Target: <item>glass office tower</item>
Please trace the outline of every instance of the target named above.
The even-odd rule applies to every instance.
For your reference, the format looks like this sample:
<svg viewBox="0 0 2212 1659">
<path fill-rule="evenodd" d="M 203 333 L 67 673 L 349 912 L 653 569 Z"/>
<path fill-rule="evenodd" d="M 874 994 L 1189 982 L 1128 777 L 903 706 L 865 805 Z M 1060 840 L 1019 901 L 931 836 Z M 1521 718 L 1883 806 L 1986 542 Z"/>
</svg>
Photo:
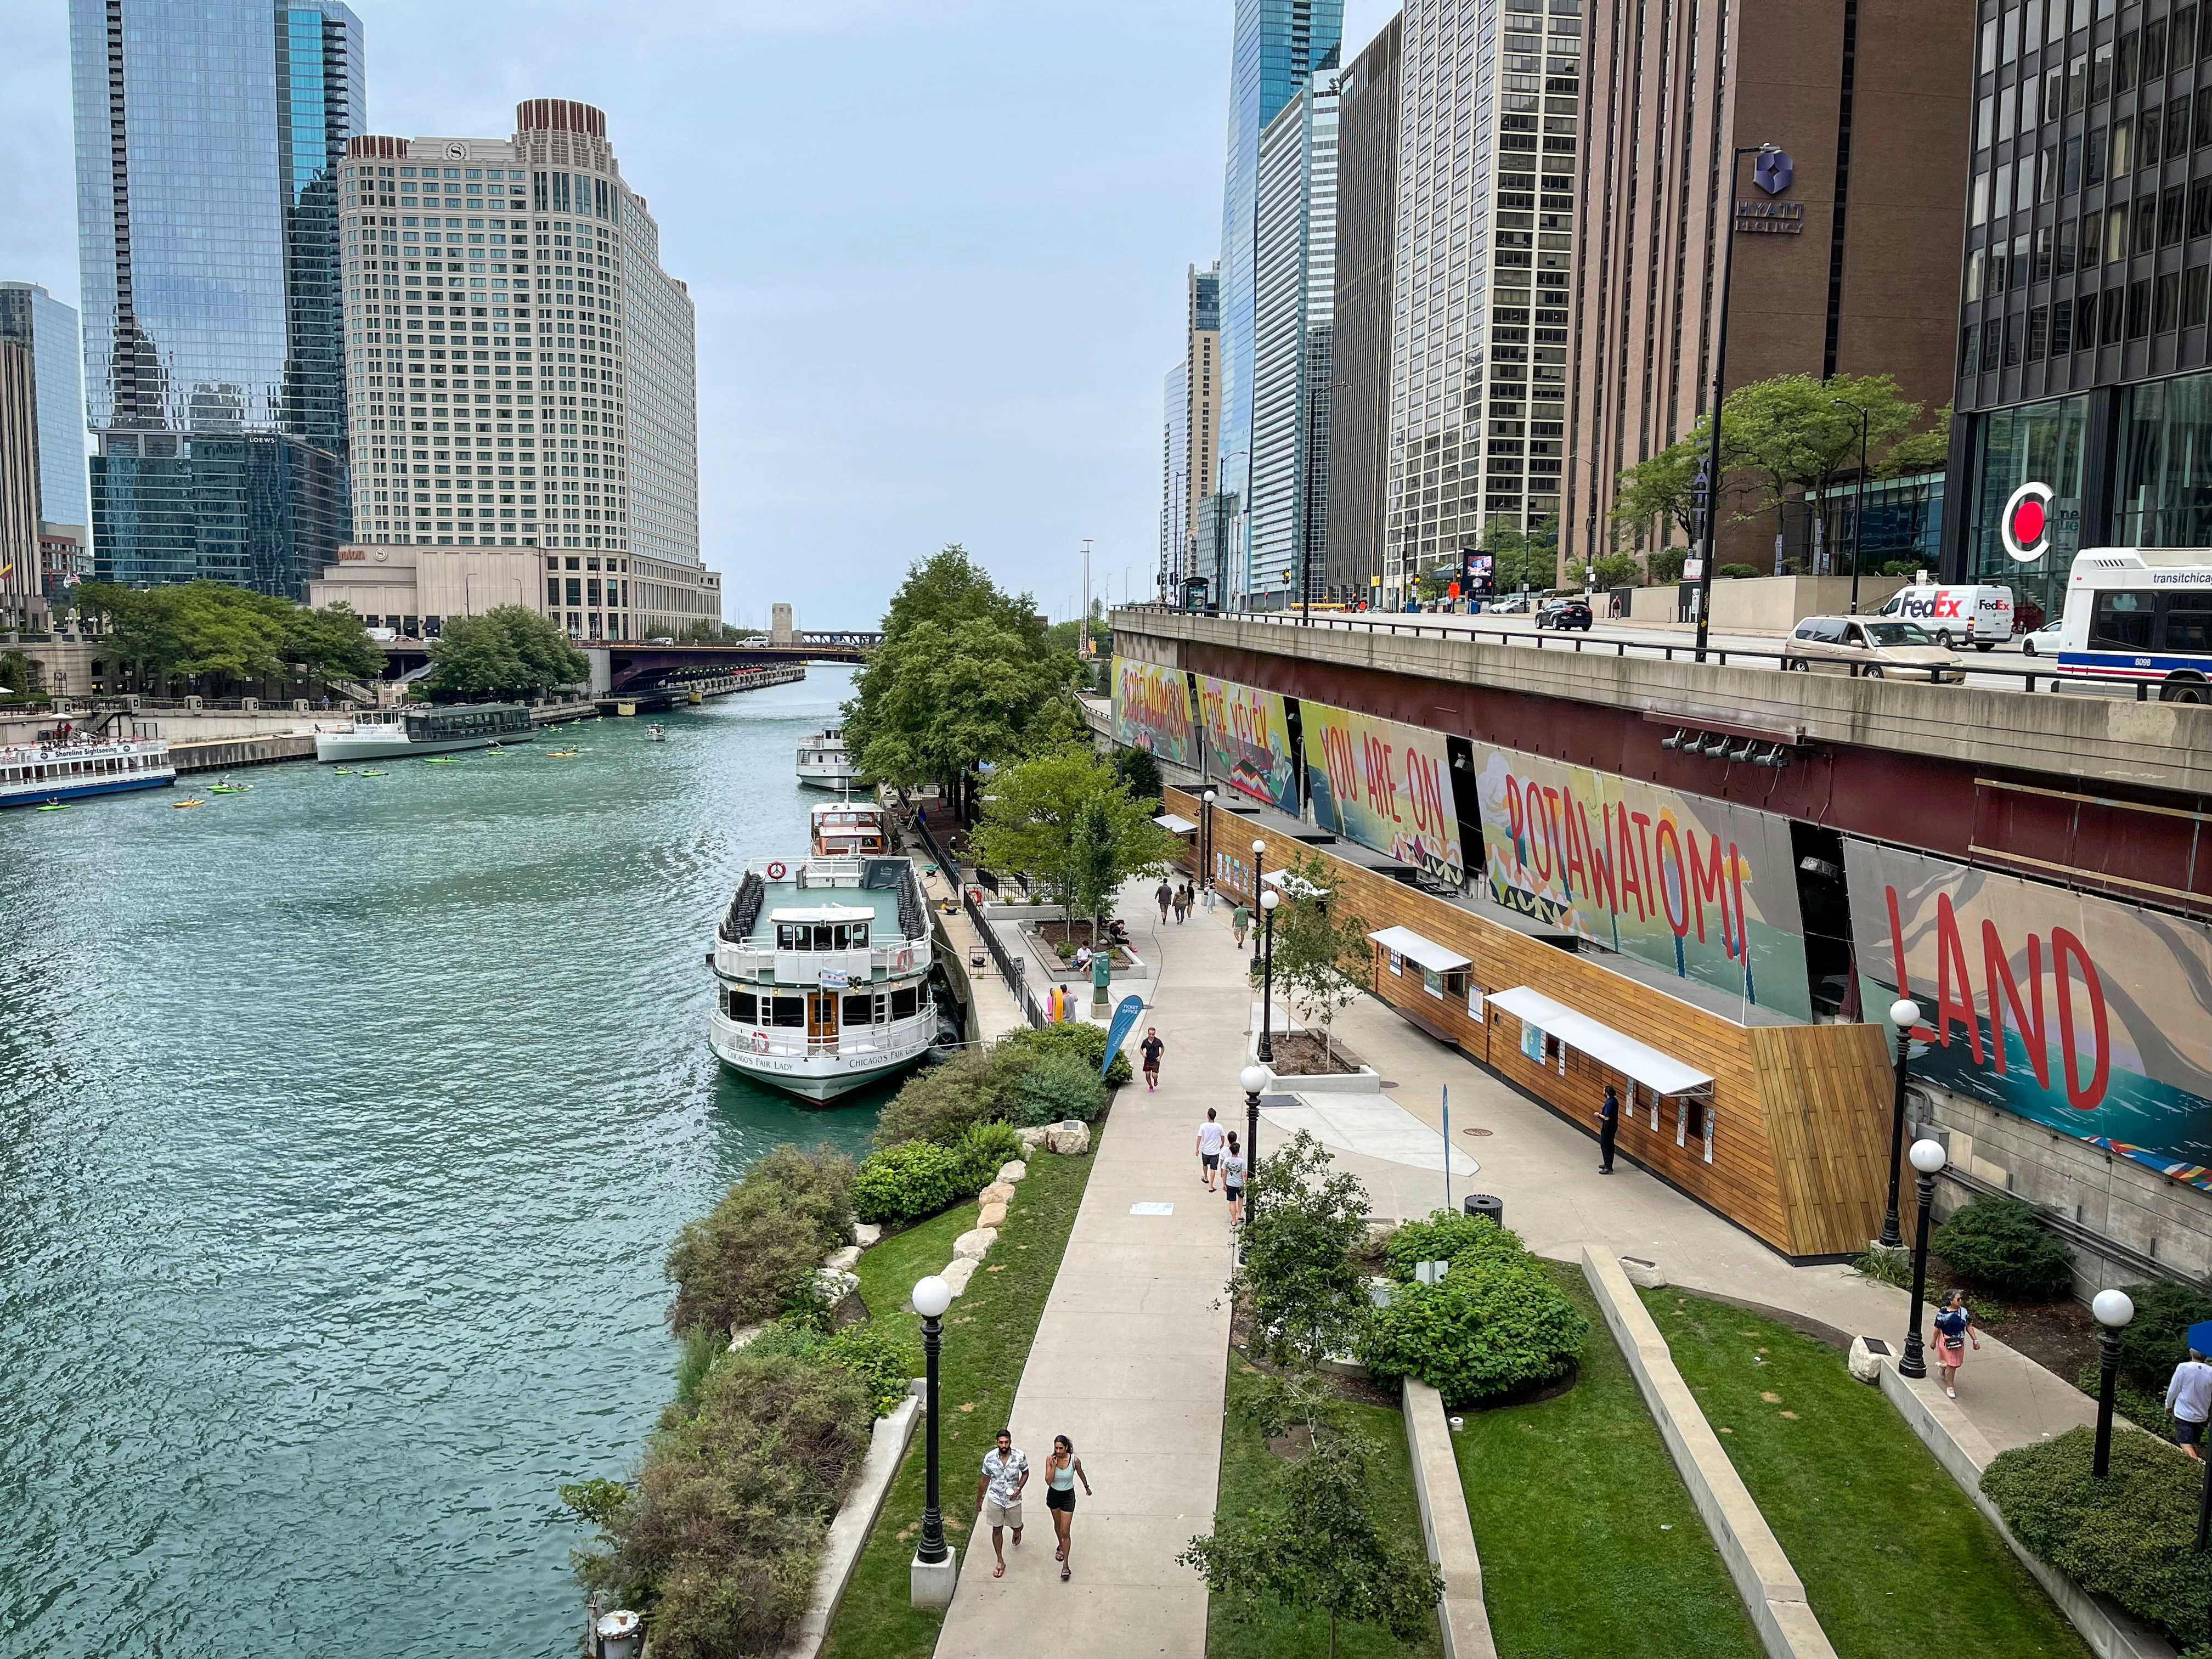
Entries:
<svg viewBox="0 0 2212 1659">
<path fill-rule="evenodd" d="M 98 444 L 90 477 L 96 569 L 104 578 L 143 584 L 210 576 L 298 598 L 349 532 L 343 480 L 347 436 L 335 172 L 349 137 L 364 125 L 361 25 L 338 0 L 208 0 L 188 7 L 155 0 L 70 0 L 88 421 Z"/>
</svg>

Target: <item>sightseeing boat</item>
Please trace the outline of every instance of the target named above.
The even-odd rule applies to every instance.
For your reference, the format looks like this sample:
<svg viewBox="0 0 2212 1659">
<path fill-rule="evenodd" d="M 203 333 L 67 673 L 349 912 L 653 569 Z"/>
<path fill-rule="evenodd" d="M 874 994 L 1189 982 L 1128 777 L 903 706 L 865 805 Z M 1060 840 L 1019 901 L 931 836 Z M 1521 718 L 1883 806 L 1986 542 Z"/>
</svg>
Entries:
<svg viewBox="0 0 2212 1659">
<path fill-rule="evenodd" d="M 840 791 L 849 790 L 860 781 L 860 770 L 848 753 L 842 728 L 831 727 L 821 731 L 801 744 L 797 754 L 797 778 L 801 786 Z"/>
<path fill-rule="evenodd" d="M 893 848 L 884 811 L 872 802 L 848 800 L 815 805 L 810 812 L 810 844 L 816 858 L 872 857 L 891 854 Z"/>
<path fill-rule="evenodd" d="M 35 807 L 86 797 L 171 786 L 177 776 L 164 740 L 140 738 L 107 742 L 91 739 L 58 744 L 0 746 L 0 808 L 16 806 Z"/>
<path fill-rule="evenodd" d="M 806 1099 L 823 1103 L 911 1066 L 924 1058 L 937 1034 L 937 1018 L 928 980 L 933 958 L 927 911 L 912 861 L 905 857 L 812 857 L 793 863 L 772 859 L 751 861 L 718 929 L 710 958 L 717 985 L 708 1036 L 714 1052 L 730 1067 Z"/>
<path fill-rule="evenodd" d="M 362 715 L 337 730 L 317 727 L 316 756 L 319 762 L 351 763 L 362 760 L 425 756 L 531 740 L 535 735 L 528 708 L 521 704 L 496 703 L 411 708 Z"/>
</svg>

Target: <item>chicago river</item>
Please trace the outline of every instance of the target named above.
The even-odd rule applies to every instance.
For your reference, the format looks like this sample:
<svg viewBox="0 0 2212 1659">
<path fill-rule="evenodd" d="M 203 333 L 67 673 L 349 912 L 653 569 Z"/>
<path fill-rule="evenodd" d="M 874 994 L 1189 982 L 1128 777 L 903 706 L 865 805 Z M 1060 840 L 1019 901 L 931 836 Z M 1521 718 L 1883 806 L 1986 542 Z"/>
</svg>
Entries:
<svg viewBox="0 0 2212 1659">
<path fill-rule="evenodd" d="M 254 789 L 179 813 L 162 790 L 0 823 L 0 1647 L 125 1656 L 552 1655 L 573 1650 L 581 1620 L 567 1553 L 581 1537 L 555 1496 L 562 1480 L 624 1474 L 673 1387 L 661 1261 L 674 1235 L 758 1154 L 786 1139 L 860 1147 L 884 1091 L 816 1113 L 721 1072 L 704 1041 L 712 981 L 702 961 L 746 858 L 805 850 L 806 798 L 793 781 L 793 750 L 849 694 L 850 670 L 817 666 L 807 680 L 664 715 L 669 741 L 649 743 L 643 720 L 571 727 L 580 757 L 548 758 L 549 741 L 447 767 L 394 762 L 377 778 L 295 764 L 240 774 Z"/>
</svg>

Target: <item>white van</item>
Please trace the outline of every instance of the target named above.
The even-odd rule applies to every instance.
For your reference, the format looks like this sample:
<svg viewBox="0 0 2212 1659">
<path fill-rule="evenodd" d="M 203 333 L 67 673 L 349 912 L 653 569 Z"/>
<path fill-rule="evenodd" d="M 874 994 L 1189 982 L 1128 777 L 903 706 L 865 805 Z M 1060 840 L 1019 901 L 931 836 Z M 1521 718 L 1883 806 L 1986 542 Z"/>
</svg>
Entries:
<svg viewBox="0 0 2212 1659">
<path fill-rule="evenodd" d="M 2014 636 L 2014 597 L 2008 586 L 1985 585 L 1926 585 L 1908 586 L 1893 595 L 1876 615 L 1916 622 L 1946 649 L 1969 644 L 1985 653 Z"/>
</svg>

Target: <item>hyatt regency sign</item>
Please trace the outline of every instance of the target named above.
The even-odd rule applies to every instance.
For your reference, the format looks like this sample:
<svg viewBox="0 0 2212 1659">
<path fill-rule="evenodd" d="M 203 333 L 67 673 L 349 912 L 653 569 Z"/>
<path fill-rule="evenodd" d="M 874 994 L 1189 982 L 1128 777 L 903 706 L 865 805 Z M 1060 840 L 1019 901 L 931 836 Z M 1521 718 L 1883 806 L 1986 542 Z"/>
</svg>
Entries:
<svg viewBox="0 0 2212 1659">
<path fill-rule="evenodd" d="M 1802 234 L 1804 217 L 1803 204 L 1765 200 L 1738 198 L 1735 203 L 1734 229 L 1738 234 Z M 1794 162 L 1784 151 L 1771 149 L 1760 151 L 1754 164 L 1753 183 L 1769 198 L 1780 197 L 1794 182 Z"/>
</svg>

